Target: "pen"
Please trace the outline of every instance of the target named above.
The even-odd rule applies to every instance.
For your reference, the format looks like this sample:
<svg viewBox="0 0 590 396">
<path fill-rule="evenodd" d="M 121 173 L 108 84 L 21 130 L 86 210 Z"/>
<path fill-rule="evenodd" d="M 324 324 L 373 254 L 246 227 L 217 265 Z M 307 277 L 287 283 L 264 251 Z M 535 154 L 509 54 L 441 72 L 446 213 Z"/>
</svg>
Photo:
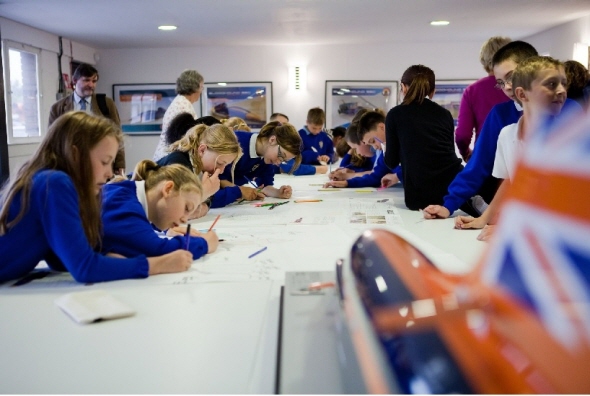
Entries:
<svg viewBox="0 0 590 396">
<path fill-rule="evenodd" d="M 256 192 L 260 192 L 262 190 L 260 189 L 259 189 L 257 184 L 256 184 L 251 180 L 247 177 L 245 175 L 244 177 L 248 182 L 250 184 L 258 191 Z"/>
<path fill-rule="evenodd" d="M 317 202 L 322 202 L 322 200 L 320 199 L 303 199 L 301 200 L 297 200 L 293 201 L 296 203 L 300 203 Z"/>
<path fill-rule="evenodd" d="M 190 238 L 190 232 L 191 226 L 190 222 L 187 226 L 185 237 L 185 250 L 189 250 Z"/>
<path fill-rule="evenodd" d="M 221 215 L 217 215 L 216 219 L 214 221 L 210 227 L 208 231 L 208 232 L 211 231 L 219 219 Z"/>
<path fill-rule="evenodd" d="M 248 258 L 251 258 L 261 253 L 267 249 L 267 247 L 265 247 L 255 252 L 248 256 Z"/>
</svg>

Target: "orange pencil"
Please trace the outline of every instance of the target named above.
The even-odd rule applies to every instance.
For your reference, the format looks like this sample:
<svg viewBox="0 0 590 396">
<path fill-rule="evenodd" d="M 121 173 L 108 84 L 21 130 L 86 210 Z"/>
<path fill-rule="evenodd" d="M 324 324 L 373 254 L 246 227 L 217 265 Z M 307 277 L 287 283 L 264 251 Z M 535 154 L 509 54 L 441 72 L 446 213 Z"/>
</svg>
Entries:
<svg viewBox="0 0 590 396">
<path fill-rule="evenodd" d="M 221 215 L 218 215 L 210 227 L 208 231 L 208 232 L 211 231 L 219 219 Z"/>
</svg>

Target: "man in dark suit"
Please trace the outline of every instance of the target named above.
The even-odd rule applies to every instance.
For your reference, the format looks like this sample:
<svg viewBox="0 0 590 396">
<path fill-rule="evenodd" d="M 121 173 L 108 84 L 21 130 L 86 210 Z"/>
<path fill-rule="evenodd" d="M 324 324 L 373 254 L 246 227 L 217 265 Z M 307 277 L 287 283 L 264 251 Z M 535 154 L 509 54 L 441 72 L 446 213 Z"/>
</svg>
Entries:
<svg viewBox="0 0 590 396">
<path fill-rule="evenodd" d="M 78 66 L 74 72 L 72 79 L 74 86 L 74 92 L 70 95 L 54 103 L 51 108 L 49 118 L 49 126 L 61 115 L 69 111 L 85 111 L 97 115 L 106 117 L 112 120 L 119 126 L 121 125 L 118 111 L 112 99 L 100 94 L 95 94 L 96 84 L 99 78 L 97 69 L 90 65 L 82 63 Z M 125 155 L 122 147 L 117 155 L 113 164 L 113 169 L 116 174 L 124 173 L 125 163 Z"/>
</svg>

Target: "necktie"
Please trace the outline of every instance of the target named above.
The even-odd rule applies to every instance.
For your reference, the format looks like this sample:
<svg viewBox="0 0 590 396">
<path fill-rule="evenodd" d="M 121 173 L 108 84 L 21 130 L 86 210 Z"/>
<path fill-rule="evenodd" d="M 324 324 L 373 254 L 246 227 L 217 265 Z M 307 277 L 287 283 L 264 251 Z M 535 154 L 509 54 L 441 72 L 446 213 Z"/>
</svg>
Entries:
<svg viewBox="0 0 590 396">
<path fill-rule="evenodd" d="M 80 99 L 80 109 L 83 111 L 87 110 L 86 109 L 87 103 L 85 99 Z"/>
</svg>

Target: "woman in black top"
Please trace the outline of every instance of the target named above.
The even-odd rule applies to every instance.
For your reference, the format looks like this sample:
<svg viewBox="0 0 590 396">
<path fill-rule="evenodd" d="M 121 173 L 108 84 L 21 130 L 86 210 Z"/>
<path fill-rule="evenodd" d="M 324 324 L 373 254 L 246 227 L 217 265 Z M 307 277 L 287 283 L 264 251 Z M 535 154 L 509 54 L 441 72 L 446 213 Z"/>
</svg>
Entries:
<svg viewBox="0 0 590 396">
<path fill-rule="evenodd" d="M 454 143 L 454 121 L 449 111 L 431 100 L 435 91 L 435 75 L 431 69 L 422 65 L 413 65 L 405 71 L 401 79 L 401 86 L 404 97 L 403 102 L 389 111 L 385 120 L 386 137 L 385 164 L 392 169 L 401 164 L 403 174 L 406 206 L 412 210 L 421 209 L 435 202 L 441 205 L 449 185 L 454 178 L 463 168 L 461 161 L 456 155 Z M 372 125 L 363 125 L 369 131 Z"/>
</svg>

